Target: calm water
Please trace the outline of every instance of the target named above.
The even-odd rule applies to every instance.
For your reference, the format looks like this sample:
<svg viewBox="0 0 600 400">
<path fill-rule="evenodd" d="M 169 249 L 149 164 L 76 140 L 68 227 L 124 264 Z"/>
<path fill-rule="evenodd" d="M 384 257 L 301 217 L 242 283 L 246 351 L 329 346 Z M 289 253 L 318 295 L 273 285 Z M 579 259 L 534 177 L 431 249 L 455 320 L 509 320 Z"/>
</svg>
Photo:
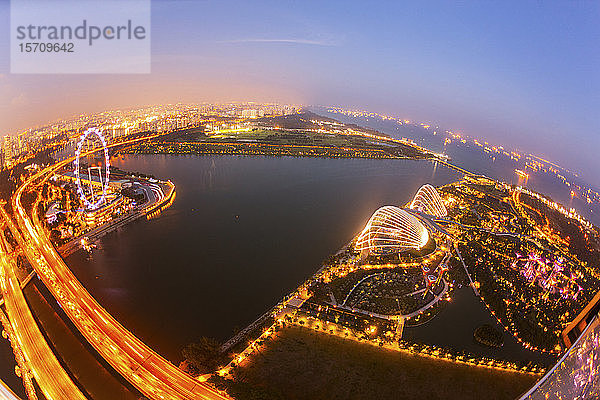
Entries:
<svg viewBox="0 0 600 400">
<path fill-rule="evenodd" d="M 158 218 L 150 221 L 140 220 L 102 238 L 91 258 L 79 251 L 66 259 L 77 276 L 97 299 L 133 332 L 172 361 L 180 361 L 180 348 L 204 335 L 222 340 L 229 338 L 236 328 L 244 327 L 318 269 L 322 260 L 337 250 L 359 231 L 375 209 L 383 205 L 404 205 L 422 184 L 442 185 L 461 178 L 456 172 L 430 162 L 401 160 L 340 160 L 334 159 L 202 156 L 127 155 L 112 159 L 112 163 L 126 170 L 143 172 L 174 181 L 177 186 L 177 196 L 173 205 Z M 500 350 L 484 349 L 472 342 L 472 333 L 477 326 L 494 321 L 470 290 L 465 288 L 454 293 L 453 300 L 434 320 L 423 326 L 405 329 L 405 337 L 450 347 L 459 347 L 477 354 L 544 360 L 520 348 L 509 335 L 505 334 L 505 346 Z M 475 172 L 512 183 L 518 183 L 513 169 L 522 167 L 508 160 L 495 159 L 469 146 L 453 143 L 444 148 L 454 163 Z M 570 198 L 569 188 L 548 175 L 532 174 L 527 186 L 579 210 L 594 223 L 600 223 L 600 211 Z M 8 342 L 1 340 L 0 349 L 0 364 L 0 376 L 22 395 L 22 386 L 13 371 L 14 364 Z M 410 137 L 434 151 L 443 151 L 439 137 L 412 132 L 396 134 Z M 392 128 L 375 124 L 374 128 L 395 134 Z"/>
<path fill-rule="evenodd" d="M 211 336 L 221 340 L 229 338 L 236 328 L 244 327 L 318 269 L 322 260 L 345 244 L 364 224 L 375 209 L 383 205 L 404 205 L 424 182 L 440 185 L 459 179 L 459 174 L 442 166 L 424 161 L 396 160 L 354 160 L 298 158 L 203 156 L 125 155 L 113 159 L 112 163 L 126 170 L 150 173 L 160 178 L 173 180 L 177 186 L 177 196 L 171 208 L 153 221 L 140 220 L 102 238 L 91 258 L 82 252 L 74 253 L 67 261 L 78 277 L 103 305 L 138 336 L 174 362 L 180 361 L 180 348 L 202 336 Z M 468 290 L 455 292 L 453 302 L 431 322 L 423 326 L 406 330 L 406 337 L 450 347 L 457 346 L 477 354 L 493 355 L 497 350 L 483 349 L 472 341 L 472 332 L 479 324 L 494 322 L 479 302 Z M 487 155 L 459 146 L 447 150 L 455 162 L 473 171 L 509 181 L 515 167 L 509 163 L 491 161 Z M 531 177 L 529 186 L 564 201 L 568 198 L 568 190 L 549 177 Z M 505 333 L 506 345 L 497 356 L 540 359 L 520 347 Z M 0 365 L 0 373 L 3 379 L 22 392 L 11 362 Z M 4 340 L 0 348 L 2 360 L 11 360 L 9 344 Z"/>
<path fill-rule="evenodd" d="M 415 327 L 408 327 L 404 329 L 403 338 L 429 344 L 433 344 L 448 348 L 461 349 L 475 355 L 515 361 L 523 360 L 528 361 L 533 361 L 542 365 L 550 364 L 556 360 L 555 356 L 530 351 L 521 346 L 513 336 L 506 332 L 493 316 L 489 312 L 481 300 L 475 296 L 471 288 L 467 286 L 455 290 L 452 294 L 452 300 L 430 321 L 425 324 Z M 501 348 L 488 348 L 477 343 L 473 338 L 474 330 L 485 323 L 496 327 L 499 332 L 503 332 L 504 344 Z"/>
<path fill-rule="evenodd" d="M 244 327 L 317 270 L 322 260 L 345 244 L 359 231 L 375 209 L 383 205 L 404 205 L 424 182 L 441 185 L 461 178 L 457 173 L 425 161 L 393 160 L 340 160 L 334 159 L 203 156 L 126 155 L 115 159 L 112 163 L 125 170 L 142 171 L 173 180 L 177 187 L 177 196 L 173 205 L 157 219 L 137 222 L 104 237 L 90 259 L 81 252 L 73 254 L 67 261 L 81 281 L 103 305 L 138 336 L 173 361 L 179 360 L 180 348 L 202 336 L 210 336 L 223 340 L 231 336 L 235 328 Z"/>
<path fill-rule="evenodd" d="M 113 164 L 125 170 L 146 172 L 160 178 L 173 180 L 177 186 L 177 196 L 173 205 L 159 217 L 150 221 L 140 220 L 102 238 L 91 258 L 80 251 L 66 259 L 77 276 L 98 300 L 133 332 L 172 361 L 180 361 L 180 348 L 204 335 L 222 340 L 229 338 L 236 328 L 244 327 L 318 269 L 322 260 L 346 243 L 359 231 L 375 209 L 383 205 L 404 205 L 423 183 L 442 185 L 461 178 L 458 173 L 430 162 L 403 160 L 344 160 L 338 159 L 208 156 L 124 155 L 112 160 Z M 479 324 L 494 322 L 471 292 L 464 290 L 455 292 L 453 300 L 434 320 L 424 326 L 406 329 L 406 337 L 450 347 L 460 347 L 477 354 L 539 359 L 521 348 L 505 333 L 505 347 L 501 351 L 484 349 L 472 342 L 472 332 Z M 454 162 L 476 172 L 499 178 L 512 176 L 514 165 L 490 161 L 487 155 L 457 147 L 448 151 Z M 568 196 L 560 185 L 550 179 L 535 178 L 528 185 L 559 198 Z M 10 362 L 0 366 L 2 378 L 22 393 Z M 0 351 L 4 361 L 11 359 L 7 342 L 3 341 Z"/>
<path fill-rule="evenodd" d="M 600 225 L 600 204 L 594 203 L 588 204 L 582 196 L 571 198 L 571 188 L 560 181 L 554 175 L 539 171 L 533 171 L 525 166 L 525 157 L 517 162 L 505 156 L 501 156 L 494 153 L 485 153 L 478 147 L 473 144 L 464 144 L 454 140 L 449 144 L 445 144 L 444 140 L 446 136 L 440 133 L 436 135 L 418 126 L 408 125 L 399 125 L 394 122 L 368 118 L 354 118 L 334 113 L 328 113 L 323 109 L 316 108 L 314 111 L 348 123 L 355 123 L 373 128 L 397 138 L 406 137 L 410 138 L 420 145 L 435 152 L 442 152 L 452 157 L 452 162 L 473 172 L 485 175 L 509 183 L 522 185 L 534 190 L 548 195 L 566 206 L 575 208 L 578 212 L 596 225 Z M 530 177 L 528 182 L 519 181 L 514 169 L 526 169 Z M 571 177 L 566 174 L 573 183 L 588 184 L 578 178 Z M 443 132 L 442 128 L 437 132 Z"/>
</svg>

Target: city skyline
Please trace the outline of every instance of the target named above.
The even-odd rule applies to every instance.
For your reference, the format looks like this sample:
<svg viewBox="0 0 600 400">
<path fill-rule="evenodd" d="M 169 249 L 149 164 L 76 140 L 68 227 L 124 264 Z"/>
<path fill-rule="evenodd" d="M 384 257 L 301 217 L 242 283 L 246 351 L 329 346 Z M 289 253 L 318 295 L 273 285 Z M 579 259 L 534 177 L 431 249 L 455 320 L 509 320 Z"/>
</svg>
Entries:
<svg viewBox="0 0 600 400">
<path fill-rule="evenodd" d="M 464 400 L 491 397 L 505 400 L 600 399 L 600 178 L 597 152 L 600 145 L 599 1 L 418 2 L 179 0 L 0 0 L 0 81 L 0 400 L 93 400 L 422 399 Z"/>
<path fill-rule="evenodd" d="M 588 396 L 596 395 L 598 376 L 593 368 L 598 340 L 595 317 L 600 306 L 600 278 L 596 267 L 600 248 L 600 230 L 572 207 L 548 197 L 548 193 L 569 200 L 569 190 L 578 189 L 592 208 L 600 195 L 565 179 L 571 173 L 534 156 L 517 154 L 446 131 L 440 137 L 450 155 L 429 150 L 408 138 L 394 138 L 369 128 L 287 105 L 248 103 L 242 104 L 192 106 L 175 105 L 83 116 L 8 140 L 9 162 L 3 173 L 0 209 L 0 288 L 5 307 L 0 316 L 28 397 L 35 400 L 38 388 L 46 397 L 117 398 L 119 393 L 133 399 L 143 395 L 151 399 L 250 398 L 234 390 L 241 373 L 257 366 L 258 355 L 270 357 L 289 335 L 319 335 L 319 341 L 337 340 L 377 352 L 381 346 L 402 365 L 408 356 L 419 370 L 436 361 L 436 372 L 419 375 L 408 398 L 422 398 L 424 391 L 436 392 L 428 377 L 451 373 L 457 389 L 453 398 L 480 398 L 491 390 L 472 374 L 506 387 L 502 398 L 534 399 L 562 384 L 561 393 Z M 328 115 L 391 123 L 401 132 L 432 131 L 429 127 L 379 115 L 332 108 L 320 111 Z M 53 325 L 38 324 L 35 318 L 69 319 L 82 339 L 48 343 L 43 337 Z M 30 299 L 32 285 L 43 285 L 63 312 L 41 312 Z M 274 306 L 268 295 L 251 305 L 260 281 L 281 297 L 279 285 L 295 287 Z M 385 397 L 373 393 L 398 379 L 385 379 L 386 385 L 370 379 L 361 398 L 397 398 L 398 388 Z M 327 345 L 314 360 L 341 365 L 334 358 L 349 352 Z M 422 327 L 438 333 L 440 320 L 447 335 L 423 342 L 414 341 Z M 257 319 L 245 328 L 229 330 L 237 310 Z M 311 378 L 300 386 L 323 394 L 330 390 Z M 83 361 L 93 373 L 73 378 L 68 374 Z M 8 368 L 1 377 L 18 390 L 21 385 Z M 311 374 L 320 374 L 320 366 L 290 363 Z M 541 193 L 521 185 L 551 183 Z M 111 376 L 110 385 L 98 385 L 98 372 Z M 84 339 L 94 350 L 72 352 Z M 580 349 L 588 358 L 568 358 L 571 349 Z M 272 380 L 263 398 L 277 398 Z M 314 252 L 306 249 L 307 240 L 317 244 L 325 250 Z M 352 363 L 353 372 L 376 364 Z M 138 325 L 130 315 L 141 316 L 150 324 Z M 225 320 L 211 323 L 211 309 Z M 338 251 L 323 259 L 325 253 L 347 241 Z M 166 170 L 170 163 L 184 163 L 185 167 Z M 209 270 L 224 274 L 224 281 L 208 274 Z M 110 277 L 109 262 L 121 276 Z M 412 367 L 405 365 L 396 373 L 401 376 Z M 64 365 L 53 359 L 68 356 Z M 248 306 L 234 307 L 242 298 Z M 128 239 L 143 245 L 124 245 Z M 272 264 L 277 272 L 261 269 Z"/>
<path fill-rule="evenodd" d="M 592 50 L 600 32 L 594 20 L 600 13 L 598 3 L 497 4 L 474 4 L 459 6 L 438 3 L 364 6 L 354 3 L 303 4 L 283 5 L 269 3 L 241 4 L 234 3 L 153 1 L 152 6 L 152 73 L 147 75 L 10 75 L 8 57 L 0 60 L 0 107 L 0 135 L 11 134 L 28 127 L 77 114 L 151 104 L 241 101 L 271 101 L 287 103 L 336 105 L 382 113 L 420 122 L 432 123 L 473 137 L 536 154 L 578 171 L 593 184 L 600 185 L 594 173 L 598 166 L 594 150 L 600 145 L 598 116 L 600 57 Z M 10 3 L 5 1 L 0 4 L 0 15 L 6 34 L 9 28 Z M 8 52 L 8 35 L 0 39 L 0 48 Z"/>
</svg>

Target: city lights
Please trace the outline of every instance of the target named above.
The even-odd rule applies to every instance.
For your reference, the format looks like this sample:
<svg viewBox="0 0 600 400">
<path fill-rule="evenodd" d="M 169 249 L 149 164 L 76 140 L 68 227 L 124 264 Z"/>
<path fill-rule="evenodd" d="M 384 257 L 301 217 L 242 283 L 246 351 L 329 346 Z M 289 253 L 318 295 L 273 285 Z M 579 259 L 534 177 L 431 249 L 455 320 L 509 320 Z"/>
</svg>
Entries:
<svg viewBox="0 0 600 400">
<path fill-rule="evenodd" d="M 357 240 L 356 247 L 359 251 L 367 251 L 379 254 L 384 254 L 387 252 L 396 252 L 408 249 L 421 249 L 426 245 L 429 239 L 429 235 L 427 230 L 416 218 L 400 208 L 392 206 L 384 206 L 376 211 L 370 219 Z"/>
<path fill-rule="evenodd" d="M 515 259 L 511 265 L 512 268 L 520 272 L 523 277 L 533 285 L 536 284 L 546 291 L 546 296 L 550 294 L 555 294 L 559 295 L 563 298 L 569 298 L 576 299 L 579 294 L 583 289 L 578 282 L 578 277 L 575 273 L 571 272 L 565 264 L 565 260 L 560 258 L 555 259 L 545 258 L 535 253 L 531 253 L 525 256 L 517 254 Z"/>
</svg>

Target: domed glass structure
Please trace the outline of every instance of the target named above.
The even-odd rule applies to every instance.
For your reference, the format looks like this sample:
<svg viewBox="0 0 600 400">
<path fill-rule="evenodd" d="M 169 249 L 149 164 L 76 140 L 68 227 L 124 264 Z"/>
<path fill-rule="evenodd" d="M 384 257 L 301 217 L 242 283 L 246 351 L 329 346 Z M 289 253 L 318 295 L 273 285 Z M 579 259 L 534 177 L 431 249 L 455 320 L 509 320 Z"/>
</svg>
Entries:
<svg viewBox="0 0 600 400">
<path fill-rule="evenodd" d="M 372 216 L 359 236 L 356 245 L 357 250 L 363 251 L 367 251 L 373 254 L 385 254 L 399 252 L 411 249 L 419 250 L 423 248 L 429 240 L 429 233 L 423 224 L 416 218 L 403 209 L 393 206 L 385 206 L 378 209 Z"/>
<path fill-rule="evenodd" d="M 431 184 L 424 184 L 417 192 L 410 206 L 411 209 L 418 211 L 440 218 L 447 217 L 447 210 L 437 190 Z"/>
</svg>

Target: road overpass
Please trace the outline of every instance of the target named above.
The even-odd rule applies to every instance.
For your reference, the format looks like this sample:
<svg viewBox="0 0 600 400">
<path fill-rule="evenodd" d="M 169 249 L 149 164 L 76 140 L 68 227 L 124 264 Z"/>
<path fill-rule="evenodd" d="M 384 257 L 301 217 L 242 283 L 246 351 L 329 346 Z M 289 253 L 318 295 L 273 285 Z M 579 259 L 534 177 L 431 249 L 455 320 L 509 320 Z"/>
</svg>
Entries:
<svg viewBox="0 0 600 400">
<path fill-rule="evenodd" d="M 4 382 L 0 380 L 0 400 L 21 400 Z"/>
<path fill-rule="evenodd" d="M 54 248 L 45 234 L 35 210 L 32 219 L 28 216 L 20 198 L 26 190 L 47 179 L 68 163 L 74 161 L 73 157 L 39 171 L 18 188 L 12 199 L 12 204 L 19 231 L 23 234 L 21 242 L 25 254 L 41 280 L 58 302 L 74 325 L 90 344 L 110 365 L 143 394 L 151 399 L 224 399 L 228 398 L 211 387 L 191 377 L 152 350 L 111 316 L 90 294 L 77 279 Z M 118 146 L 150 139 L 160 135 L 153 135 L 111 145 Z"/>
<path fill-rule="evenodd" d="M 23 293 L 15 272 L 16 266 L 14 260 L 7 255 L 4 239 L 0 237 L 0 287 L 5 303 L 5 308 L 12 328 L 14 339 L 18 342 L 13 344 L 19 347 L 23 354 L 28 371 L 22 371 L 22 373 L 31 373 L 47 400 L 60 400 L 64 399 L 85 400 L 86 398 L 62 366 L 46 341 L 36 322 Z M 3 217 L 7 216 L 3 213 Z"/>
</svg>

